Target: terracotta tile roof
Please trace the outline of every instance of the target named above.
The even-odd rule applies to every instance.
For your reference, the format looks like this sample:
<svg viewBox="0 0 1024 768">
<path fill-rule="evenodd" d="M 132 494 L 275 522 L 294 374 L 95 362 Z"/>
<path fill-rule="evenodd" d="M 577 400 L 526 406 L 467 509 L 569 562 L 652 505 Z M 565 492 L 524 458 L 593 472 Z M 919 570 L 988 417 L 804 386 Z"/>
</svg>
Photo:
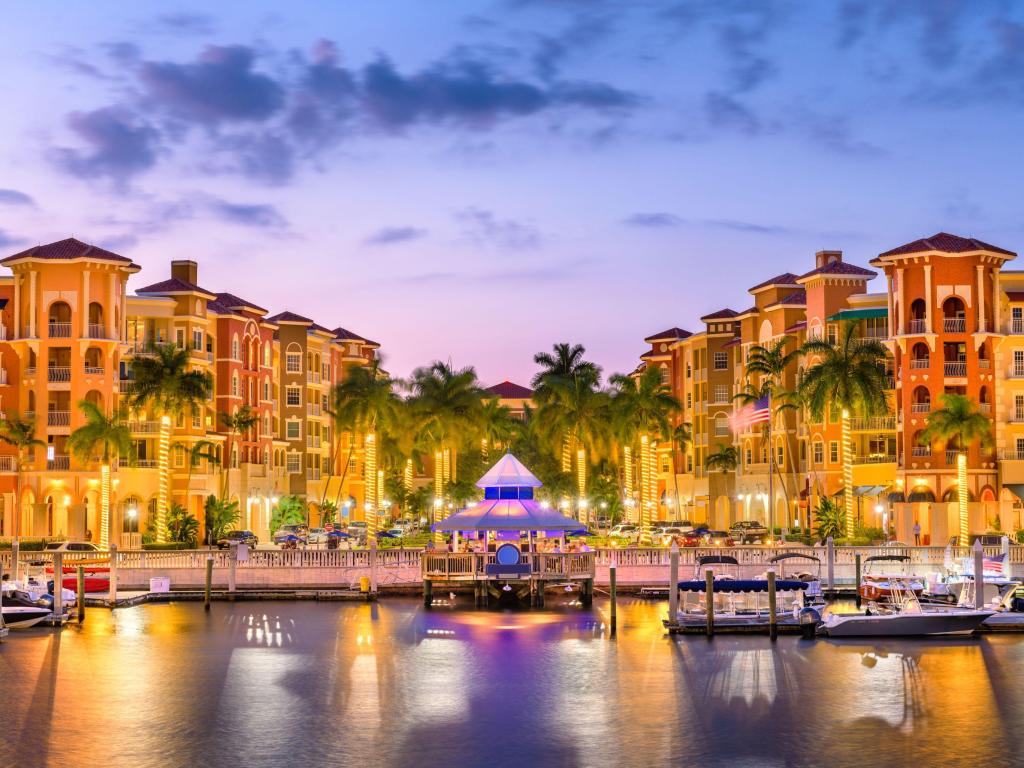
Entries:
<svg viewBox="0 0 1024 768">
<path fill-rule="evenodd" d="M 22 258 L 31 258 L 45 260 L 69 260 L 79 258 L 89 258 L 131 264 L 131 259 L 96 246 L 85 243 L 74 238 L 68 238 L 48 244 L 35 246 L 3 259 L 0 264 L 4 264 Z"/>
<path fill-rule="evenodd" d="M 702 321 L 724 319 L 735 318 L 739 313 L 731 309 L 726 308 L 704 316 L 700 318 Z"/>
<path fill-rule="evenodd" d="M 217 299 L 215 294 L 187 281 L 172 277 L 154 284 L 137 289 L 136 293 L 144 294 L 198 293 L 204 294 L 212 299 Z"/>
<path fill-rule="evenodd" d="M 787 296 L 780 300 L 777 304 L 790 305 L 802 305 L 806 304 L 806 293 L 803 289 L 799 291 L 795 291 Z"/>
<path fill-rule="evenodd" d="M 749 314 L 755 314 L 760 311 L 755 305 L 746 309 L 736 313 L 737 318 L 738 317 Z"/>
<path fill-rule="evenodd" d="M 529 388 L 506 380 L 500 383 L 484 389 L 485 392 L 496 395 L 501 398 L 510 399 L 527 399 L 532 398 L 533 390 Z"/>
<path fill-rule="evenodd" d="M 312 322 L 309 330 L 318 332 L 334 336 L 334 332 L 331 330 L 319 324 Z"/>
<path fill-rule="evenodd" d="M 875 271 L 864 268 L 846 262 L 836 261 L 827 263 L 823 266 L 806 273 L 799 278 L 801 281 L 816 275 L 824 274 L 841 275 L 873 277 L 877 274 Z"/>
<path fill-rule="evenodd" d="M 255 310 L 261 313 L 266 313 L 267 310 L 251 302 L 245 300 L 230 293 L 223 292 L 217 294 L 217 303 L 229 309 L 234 309 L 245 308 Z"/>
<path fill-rule="evenodd" d="M 1024 291 L 1007 291 L 1006 293 L 1007 297 L 1010 302 L 1024 302 Z"/>
<path fill-rule="evenodd" d="M 803 320 L 796 323 L 785 329 L 785 333 L 795 332 L 796 331 L 805 329 L 807 326 L 807 320 Z"/>
<path fill-rule="evenodd" d="M 311 325 L 315 323 L 310 319 L 289 311 L 284 311 L 266 319 L 273 323 L 287 322 L 294 323 L 303 323 Z"/>
<path fill-rule="evenodd" d="M 348 341 L 365 341 L 362 337 L 342 327 L 337 327 L 332 332 L 336 339 Z"/>
<path fill-rule="evenodd" d="M 984 250 L 1016 257 L 1014 252 L 995 246 L 973 238 L 967 238 L 943 232 L 939 232 L 930 237 L 916 240 L 880 254 L 881 257 L 931 251 L 936 251 L 946 253 L 958 253 Z"/>
<path fill-rule="evenodd" d="M 781 274 L 760 283 L 748 289 L 748 292 L 753 292 L 772 285 L 795 285 L 798 276 L 790 272 L 786 272 Z"/>
<path fill-rule="evenodd" d="M 740 344 L 742 340 L 741 337 L 734 337 L 733 339 L 723 345 L 723 348 L 731 348 L 736 346 Z"/>
<path fill-rule="evenodd" d="M 686 338 L 692 335 L 689 331 L 676 327 L 674 327 L 645 338 L 644 341 L 648 343 L 653 343 L 661 341 L 673 341 Z"/>
</svg>

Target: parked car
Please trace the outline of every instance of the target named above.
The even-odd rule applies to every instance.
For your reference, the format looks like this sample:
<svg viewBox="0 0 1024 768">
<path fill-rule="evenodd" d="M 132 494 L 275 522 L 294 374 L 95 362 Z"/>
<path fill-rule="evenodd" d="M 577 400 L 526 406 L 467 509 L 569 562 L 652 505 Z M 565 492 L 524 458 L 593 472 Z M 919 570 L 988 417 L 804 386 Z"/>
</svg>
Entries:
<svg viewBox="0 0 1024 768">
<path fill-rule="evenodd" d="M 396 526 L 387 530 L 385 533 L 391 536 L 399 538 L 403 538 L 409 534 L 406 531 L 403 527 Z"/>
<path fill-rule="evenodd" d="M 317 544 L 326 543 L 327 539 L 325 528 L 310 528 L 306 540 L 308 544 Z"/>
<path fill-rule="evenodd" d="M 768 528 L 758 521 L 749 521 L 745 520 L 734 523 L 730 529 L 729 534 L 741 544 L 760 544 L 766 541 L 771 537 Z"/>
<path fill-rule="evenodd" d="M 273 538 L 274 544 L 279 544 L 288 536 L 295 536 L 302 542 L 306 542 L 309 528 L 304 524 L 291 524 L 283 526 L 274 532 Z"/>
<path fill-rule="evenodd" d="M 704 542 L 704 546 L 717 547 L 731 547 L 735 545 L 734 540 L 727 531 L 715 530 L 704 532 L 703 538 Z"/>
<path fill-rule="evenodd" d="M 347 532 L 352 536 L 358 538 L 365 539 L 367 535 L 367 525 L 365 521 L 351 521 L 348 526 Z"/>
<path fill-rule="evenodd" d="M 672 541 L 678 537 L 682 536 L 686 532 L 682 527 L 670 526 L 662 529 L 656 542 L 664 546 L 671 546 Z"/>
<path fill-rule="evenodd" d="M 596 518 L 595 523 L 595 527 L 600 530 L 606 530 L 610 527 L 611 520 L 608 516 L 601 516 Z"/>
<path fill-rule="evenodd" d="M 258 539 L 252 531 L 244 530 L 233 530 L 228 532 L 216 542 L 218 549 L 228 549 L 233 541 L 250 547 L 255 548 L 258 543 Z"/>
<path fill-rule="evenodd" d="M 995 547 L 1002 546 L 1002 539 L 1007 534 L 999 533 L 993 533 L 980 534 L 971 534 L 969 538 L 970 546 L 973 547 L 976 541 L 981 540 L 982 546 Z M 953 537 L 951 537 L 952 542 Z"/>
<path fill-rule="evenodd" d="M 698 547 L 703 545 L 703 538 L 704 530 L 699 530 L 692 529 L 684 531 L 675 538 L 680 547 Z"/>
<path fill-rule="evenodd" d="M 610 530 L 608 535 L 613 537 L 632 538 L 636 536 L 639 531 L 639 527 L 634 524 L 618 524 Z"/>
<path fill-rule="evenodd" d="M 49 553 L 58 552 L 95 552 L 99 551 L 97 546 L 88 542 L 60 541 L 62 542 L 51 542 L 45 545 L 44 551 Z"/>
</svg>

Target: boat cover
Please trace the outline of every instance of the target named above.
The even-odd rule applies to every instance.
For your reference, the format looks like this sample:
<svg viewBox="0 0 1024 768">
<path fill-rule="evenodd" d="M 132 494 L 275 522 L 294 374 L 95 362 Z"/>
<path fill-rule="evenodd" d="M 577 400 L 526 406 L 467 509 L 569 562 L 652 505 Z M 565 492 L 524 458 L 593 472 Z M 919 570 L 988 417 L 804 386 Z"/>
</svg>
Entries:
<svg viewBox="0 0 1024 768">
<path fill-rule="evenodd" d="M 716 580 L 713 587 L 715 592 L 731 593 L 746 592 L 768 592 L 768 580 Z M 776 591 L 805 591 L 809 586 L 807 582 L 794 580 L 775 580 Z M 692 581 L 680 581 L 677 586 L 680 591 L 689 592 L 704 592 L 706 587 L 706 582 L 702 580 L 694 580 Z"/>
</svg>

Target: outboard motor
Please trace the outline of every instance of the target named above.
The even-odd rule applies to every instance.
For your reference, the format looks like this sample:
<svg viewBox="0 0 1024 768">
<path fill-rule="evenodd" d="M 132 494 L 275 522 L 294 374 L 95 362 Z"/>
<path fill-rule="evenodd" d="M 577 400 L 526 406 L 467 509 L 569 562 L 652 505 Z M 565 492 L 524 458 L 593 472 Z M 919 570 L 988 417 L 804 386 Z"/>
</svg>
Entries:
<svg viewBox="0 0 1024 768">
<path fill-rule="evenodd" d="M 815 608 L 807 606 L 801 609 L 799 615 L 799 622 L 801 629 L 802 635 L 804 639 L 814 639 L 818 627 L 822 621 L 819 613 Z"/>
<path fill-rule="evenodd" d="M 1010 601 L 1010 611 L 1015 612 L 1024 613 L 1024 587 L 1019 586 L 1014 588 L 1012 597 Z"/>
</svg>

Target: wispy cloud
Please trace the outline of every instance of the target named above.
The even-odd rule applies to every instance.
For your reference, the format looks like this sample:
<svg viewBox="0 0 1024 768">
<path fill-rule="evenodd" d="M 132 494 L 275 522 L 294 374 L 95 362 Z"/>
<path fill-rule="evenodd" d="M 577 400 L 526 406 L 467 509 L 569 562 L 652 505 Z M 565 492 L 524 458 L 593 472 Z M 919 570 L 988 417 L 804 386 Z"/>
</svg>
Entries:
<svg viewBox="0 0 1024 768">
<path fill-rule="evenodd" d="M 9 234 L 5 229 L 0 229 L 0 248 L 5 248 L 24 245 L 29 241 L 25 238 Z"/>
<path fill-rule="evenodd" d="M 288 229 L 288 220 L 280 213 L 276 207 L 268 204 L 256 204 L 234 203 L 222 199 L 210 197 L 207 201 L 207 209 L 215 216 L 224 221 L 242 226 L 264 229 Z"/>
<path fill-rule="evenodd" d="M 667 228 L 676 227 L 682 224 L 683 220 L 675 214 L 664 212 L 639 212 L 626 217 L 622 222 L 630 226 L 650 228 Z"/>
<path fill-rule="evenodd" d="M 411 226 L 388 226 L 380 229 L 368 236 L 363 242 L 367 245 L 389 245 L 412 241 L 424 237 L 427 230 Z"/>
<path fill-rule="evenodd" d="M 491 211 L 474 207 L 469 207 L 457 213 L 456 218 L 460 224 L 465 238 L 476 245 L 511 250 L 527 250 L 539 247 L 543 237 L 532 223 L 510 219 L 500 219 Z"/>
<path fill-rule="evenodd" d="M 35 207 L 35 200 L 28 194 L 12 189 L 0 189 L 0 204 L 19 206 Z"/>
</svg>

